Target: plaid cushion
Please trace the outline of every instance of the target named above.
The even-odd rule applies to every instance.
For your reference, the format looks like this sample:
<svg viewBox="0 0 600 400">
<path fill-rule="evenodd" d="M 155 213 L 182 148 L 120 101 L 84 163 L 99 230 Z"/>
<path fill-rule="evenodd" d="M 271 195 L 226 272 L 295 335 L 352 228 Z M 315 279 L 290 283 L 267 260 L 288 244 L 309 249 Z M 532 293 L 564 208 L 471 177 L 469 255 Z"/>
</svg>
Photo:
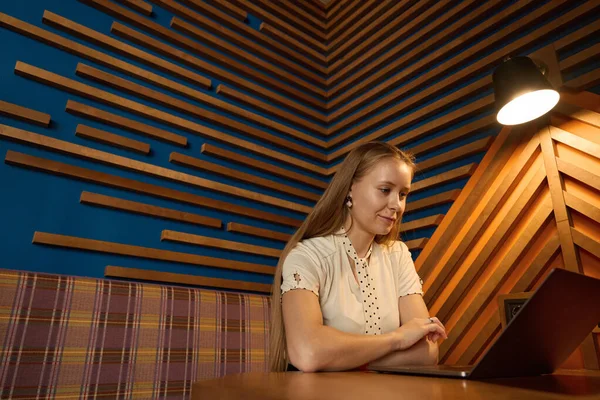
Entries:
<svg viewBox="0 0 600 400">
<path fill-rule="evenodd" d="M 269 298 L 264 296 L 198 289 L 4 270 L 0 269 L 0 398 L 180 398 L 189 398 L 192 382 L 240 372 L 267 370 Z"/>
</svg>

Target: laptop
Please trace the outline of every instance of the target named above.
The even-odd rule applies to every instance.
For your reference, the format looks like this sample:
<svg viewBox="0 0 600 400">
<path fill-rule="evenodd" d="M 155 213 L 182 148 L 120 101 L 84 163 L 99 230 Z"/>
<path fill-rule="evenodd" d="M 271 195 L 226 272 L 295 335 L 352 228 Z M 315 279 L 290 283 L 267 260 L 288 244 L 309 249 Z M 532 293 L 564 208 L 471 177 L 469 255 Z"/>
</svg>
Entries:
<svg viewBox="0 0 600 400">
<path fill-rule="evenodd" d="M 582 342 L 600 322 L 600 280 L 562 269 L 553 269 L 542 283 L 511 320 L 495 342 L 494 342 L 474 366 L 447 366 L 443 365 L 429 366 L 375 367 L 368 369 L 379 372 L 472 379 L 503 378 L 544 375 L 554 372 Z"/>
</svg>

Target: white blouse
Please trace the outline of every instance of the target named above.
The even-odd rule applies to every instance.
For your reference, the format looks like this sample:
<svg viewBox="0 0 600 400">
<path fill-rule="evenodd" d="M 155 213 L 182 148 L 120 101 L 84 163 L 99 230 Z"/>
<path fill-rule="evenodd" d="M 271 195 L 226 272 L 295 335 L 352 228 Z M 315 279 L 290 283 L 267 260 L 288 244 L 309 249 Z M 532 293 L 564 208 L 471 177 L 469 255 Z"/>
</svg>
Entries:
<svg viewBox="0 0 600 400">
<path fill-rule="evenodd" d="M 398 298 L 411 294 L 423 295 L 422 282 L 416 272 L 409 250 L 403 242 L 397 241 L 390 246 L 375 244 L 364 259 L 358 258 L 346 234 L 342 231 L 332 235 L 308 239 L 298 243 L 285 259 L 282 269 L 283 278 L 281 288 L 282 295 L 290 290 L 299 289 L 309 290 L 318 296 L 323 317 L 323 323 L 344 332 L 359 334 L 379 334 L 391 332 L 400 326 L 398 306 Z M 358 280 L 358 284 L 352 272 L 349 256 L 354 259 Z"/>
</svg>

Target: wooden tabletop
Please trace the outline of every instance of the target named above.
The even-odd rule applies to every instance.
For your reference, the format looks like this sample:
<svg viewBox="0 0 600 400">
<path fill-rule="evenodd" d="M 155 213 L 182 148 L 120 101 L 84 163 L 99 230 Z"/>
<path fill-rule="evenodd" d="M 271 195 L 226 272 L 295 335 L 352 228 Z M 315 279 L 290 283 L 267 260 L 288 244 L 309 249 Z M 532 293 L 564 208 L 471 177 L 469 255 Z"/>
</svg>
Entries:
<svg viewBox="0 0 600 400">
<path fill-rule="evenodd" d="M 333 400 L 338 399 L 350 400 L 425 399 L 484 399 L 488 400 L 507 399 L 541 400 L 554 399 L 600 400 L 600 371 L 573 371 L 563 370 L 551 375 L 536 377 L 501 379 L 482 381 L 474 381 L 451 378 L 420 377 L 370 372 L 305 373 L 297 372 L 275 373 L 249 373 L 230 375 L 222 378 L 198 382 L 193 385 L 192 400 L 218 399 L 222 400 L 239 399 Z"/>
</svg>

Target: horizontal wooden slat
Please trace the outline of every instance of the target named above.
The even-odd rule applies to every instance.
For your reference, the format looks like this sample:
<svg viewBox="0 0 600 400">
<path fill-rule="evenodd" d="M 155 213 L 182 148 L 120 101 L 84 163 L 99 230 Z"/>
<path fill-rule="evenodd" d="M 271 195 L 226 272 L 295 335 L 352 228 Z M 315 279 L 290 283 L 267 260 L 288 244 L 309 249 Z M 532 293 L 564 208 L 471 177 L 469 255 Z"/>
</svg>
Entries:
<svg viewBox="0 0 600 400">
<path fill-rule="evenodd" d="M 149 137 L 155 139 L 183 147 L 187 147 L 187 138 L 134 120 L 90 106 L 70 100 L 68 100 L 65 108 L 68 113 L 92 120 Z"/>
<path fill-rule="evenodd" d="M 205 208 L 241 215 L 282 225 L 297 227 L 301 225 L 302 221 L 292 218 L 235 204 L 209 198 L 181 191 L 118 176 L 100 172 L 67 164 L 16 152 L 10 150 L 6 152 L 5 163 L 52 174 L 121 189 L 165 199 L 172 200 Z"/>
<path fill-rule="evenodd" d="M 297 7 L 295 3 L 301 3 L 299 2 L 283 2 L 268 0 L 252 0 L 252 2 L 257 4 L 261 9 L 268 12 L 279 20 L 284 22 L 318 38 L 320 42 L 325 44 L 327 40 L 326 22 L 318 18 L 313 14 L 305 12 L 302 8 Z"/>
<path fill-rule="evenodd" d="M 440 166 L 444 164 L 453 162 L 472 155 L 486 151 L 491 145 L 495 137 L 487 137 L 465 145 L 455 149 L 450 150 L 439 155 L 428 159 L 424 161 L 419 162 L 418 167 L 419 171 L 426 171 Z"/>
<path fill-rule="evenodd" d="M 266 247 L 247 244 L 238 242 L 219 239 L 213 237 L 209 237 L 168 230 L 163 230 L 161 234 L 161 241 L 168 241 L 223 249 L 234 251 L 261 255 L 275 257 L 279 257 L 281 253 L 281 250 Z"/>
<path fill-rule="evenodd" d="M 419 210 L 436 206 L 452 202 L 456 200 L 460 193 L 460 189 L 455 189 L 448 191 L 418 200 L 414 201 L 410 200 L 410 196 L 405 209 L 406 214 Z"/>
<path fill-rule="evenodd" d="M 422 239 L 418 239 L 407 241 L 405 243 L 409 250 L 416 250 L 423 249 L 427 243 L 429 239 L 427 238 L 420 238 Z"/>
<path fill-rule="evenodd" d="M 324 160 L 322 153 L 309 149 L 302 145 L 287 140 L 275 135 L 270 134 L 252 126 L 245 124 L 204 108 L 199 107 L 168 95 L 162 92 L 155 90 L 86 65 L 79 63 L 76 70 L 77 74 L 106 85 L 154 102 L 167 107 L 215 124 L 228 128 L 234 131 L 252 136 L 267 142 L 280 145 L 319 160 Z M 287 126 L 267 118 L 208 95 L 202 94 L 195 99 L 208 105 L 237 115 L 246 120 L 256 123 L 319 146 L 325 146 L 324 142 Z"/>
<path fill-rule="evenodd" d="M 564 83 L 564 86 L 575 90 L 582 91 L 586 90 L 600 84 L 600 69 L 595 69 L 590 71 L 568 81 Z"/>
<path fill-rule="evenodd" d="M 214 288 L 269 293 L 271 289 L 271 285 L 258 283 L 216 278 L 205 277 L 194 275 L 140 269 L 116 266 L 107 266 L 104 273 L 105 277 L 129 279 L 139 281 L 159 282 L 164 283 L 179 284 L 189 286 L 211 287 Z"/>
<path fill-rule="evenodd" d="M 145 247 L 77 237 L 36 231 L 33 237 L 32 243 L 67 248 L 134 257 L 180 263 L 203 266 L 227 269 L 271 275 L 274 274 L 275 267 L 267 266 L 251 263 L 204 256 Z"/>
<path fill-rule="evenodd" d="M 350 9 L 347 17 L 340 21 L 340 23 L 328 30 L 327 35 L 328 49 L 328 53 L 331 53 L 333 48 L 338 44 L 340 39 L 346 34 L 356 34 L 356 32 L 360 32 L 364 27 L 364 22 L 363 18 L 366 16 L 370 16 L 370 12 L 375 8 L 382 5 L 386 7 L 393 5 L 393 2 L 381 2 L 377 0 L 366 0 L 368 1 L 356 2 L 357 6 L 354 10 Z M 354 28 L 358 31 L 353 31 Z"/>
<path fill-rule="evenodd" d="M 138 214 L 176 221 L 190 224 L 194 224 L 218 228 L 222 226 L 221 220 L 192 213 L 152 205 L 105 195 L 83 191 L 79 201 L 83 204 L 93 205 L 117 210 L 126 211 Z"/>
<path fill-rule="evenodd" d="M 600 208 L 581 199 L 577 196 L 573 194 L 563 190 L 563 195 L 565 200 L 565 204 L 570 208 L 591 219 L 600 224 Z"/>
<path fill-rule="evenodd" d="M 228 185 L 147 163 L 105 152 L 27 131 L 2 125 L 0 125 L 0 137 L 14 140 L 41 148 L 71 155 L 77 157 L 90 160 L 118 168 L 132 171 L 179 183 L 226 194 L 303 213 L 308 213 L 312 208 L 281 199 Z"/>
<path fill-rule="evenodd" d="M 310 69 L 324 75 L 327 73 L 325 65 L 326 61 L 325 56 L 316 52 L 309 54 L 295 51 L 282 43 L 262 34 L 247 24 L 245 24 L 226 14 L 220 9 L 212 6 L 201 0 L 179 0 L 191 8 L 187 8 L 175 2 L 167 0 L 153 0 L 166 9 L 183 18 L 188 20 L 197 26 L 206 29 L 211 30 L 213 25 L 206 25 L 207 17 L 232 30 L 240 33 L 242 37 L 250 38 L 255 42 L 275 50 L 276 53 L 290 59 L 306 68 Z M 239 44 L 234 36 L 229 39 L 234 43 Z M 219 29 L 213 33 L 219 34 L 222 29 Z"/>
<path fill-rule="evenodd" d="M 596 158 L 600 158 L 600 144 L 595 143 L 585 139 L 581 137 L 556 127 L 552 126 L 550 130 L 551 135 L 552 139 L 559 142 L 567 145 L 591 156 Z"/>
<path fill-rule="evenodd" d="M 340 2 L 339 7 L 334 7 L 328 15 L 327 14 L 326 28 L 328 32 L 334 29 L 345 19 L 355 11 L 358 6 L 360 6 L 361 1 L 357 1 L 349 0 L 351 1 Z"/>
<path fill-rule="evenodd" d="M 559 63 L 560 69 L 563 74 L 571 71 L 585 63 L 592 61 L 600 56 L 600 43 L 597 43 L 567 58 L 560 61 Z"/>
<path fill-rule="evenodd" d="M 131 58 L 142 63 L 153 67 L 204 88 L 211 88 L 211 83 L 209 79 L 194 72 L 152 54 L 148 53 L 103 34 L 48 11 L 44 11 L 42 20 L 45 24 L 64 31 L 73 35 L 90 41 L 95 44 Z"/>
<path fill-rule="evenodd" d="M 278 167 L 269 163 L 254 159 L 237 152 L 226 150 L 210 144 L 202 144 L 202 153 L 224 159 L 253 168 L 254 168 L 280 176 L 292 179 L 299 182 L 305 183 L 316 188 L 324 189 L 328 187 L 328 183 L 283 168 Z"/>
<path fill-rule="evenodd" d="M 467 165 L 448 171 L 432 177 L 415 182 L 411 187 L 411 192 L 413 193 L 427 189 L 436 186 L 454 181 L 460 179 L 466 178 L 471 176 L 474 172 L 478 164 L 472 163 Z"/>
<path fill-rule="evenodd" d="M 245 11 L 226 0 L 207 0 L 206 3 L 213 4 L 217 9 L 222 10 L 227 13 L 235 17 L 241 21 L 246 21 L 248 17 L 248 13 Z"/>
<path fill-rule="evenodd" d="M 594 255 L 595 257 L 600 258 L 600 242 L 598 242 L 576 229 L 571 227 L 571 233 L 573 238 L 573 242 L 578 246 L 582 248 L 588 252 Z"/>
<path fill-rule="evenodd" d="M 434 227 L 440 224 L 444 217 L 442 214 L 438 214 L 407 222 L 402 222 L 400 226 L 400 232 L 405 232 L 414 230 L 418 229 Z"/>
<path fill-rule="evenodd" d="M 255 227 L 248 225 L 232 222 L 227 223 L 227 231 L 232 232 L 241 233 L 249 235 L 261 237 L 286 242 L 290 239 L 292 235 L 270 230 Z"/>
<path fill-rule="evenodd" d="M 24 121 L 37 125 L 45 127 L 49 127 L 51 119 L 51 115 L 37 111 L 31 109 L 7 102 L 0 100 L 0 115 L 7 116 L 16 119 Z"/>
<path fill-rule="evenodd" d="M 146 143 L 141 142 L 102 130 L 90 127 L 82 124 L 78 124 L 75 132 L 77 136 L 92 140 L 117 147 L 123 149 L 146 155 L 150 154 L 150 145 Z"/>
<path fill-rule="evenodd" d="M 324 13 L 321 10 L 314 8 L 310 2 L 277 2 L 277 6 L 288 11 L 294 20 L 302 20 L 307 21 L 314 27 L 321 30 L 326 36 L 327 32 L 325 30 L 326 22 Z"/>
<path fill-rule="evenodd" d="M 324 66 L 326 63 L 326 55 L 323 53 L 307 45 L 305 41 L 299 40 L 289 35 L 266 22 L 262 22 L 259 27 L 259 31 L 266 36 L 285 45 L 294 51 L 302 53 L 313 59 L 322 60 Z"/>
<path fill-rule="evenodd" d="M 144 14 L 148 16 L 152 16 L 152 6 L 144 1 L 142 0 L 115 0 L 118 2 L 125 5 L 134 10 Z"/>
<path fill-rule="evenodd" d="M 210 172 L 230 178 L 255 185 L 268 188 L 279 192 L 299 197 L 316 202 L 321 197 L 317 194 L 313 193 L 294 187 L 290 186 L 234 169 L 189 156 L 180 153 L 172 152 L 169 157 L 169 161 L 175 164 Z"/>
</svg>

